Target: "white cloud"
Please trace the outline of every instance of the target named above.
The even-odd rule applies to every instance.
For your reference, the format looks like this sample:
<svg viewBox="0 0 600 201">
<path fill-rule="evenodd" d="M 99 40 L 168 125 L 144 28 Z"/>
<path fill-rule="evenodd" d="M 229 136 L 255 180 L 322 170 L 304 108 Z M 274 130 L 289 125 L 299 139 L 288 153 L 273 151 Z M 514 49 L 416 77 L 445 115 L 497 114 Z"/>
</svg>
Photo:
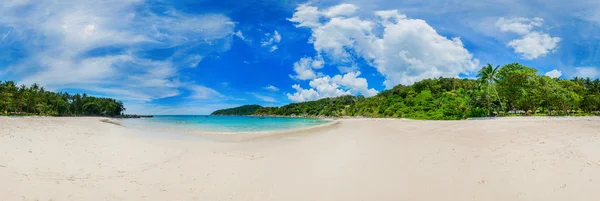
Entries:
<svg viewBox="0 0 600 201">
<path fill-rule="evenodd" d="M 313 88 L 319 93 L 319 97 L 321 98 L 330 97 L 336 97 L 338 96 L 350 94 L 350 92 L 349 91 L 340 89 L 340 85 L 337 83 L 333 82 L 333 80 L 328 76 L 324 76 L 326 77 L 316 78 L 309 82 L 309 86 Z"/>
<path fill-rule="evenodd" d="M 586 77 L 595 78 L 599 76 L 600 76 L 600 71 L 595 67 L 576 67 L 575 70 L 575 75 L 573 76 L 582 77 Z"/>
<path fill-rule="evenodd" d="M 343 75 L 335 75 L 334 77 L 326 76 L 314 79 L 309 82 L 310 89 L 304 89 L 297 85 L 293 85 L 292 88 L 296 89 L 296 92 L 292 94 L 288 93 L 286 94 L 289 99 L 295 102 L 299 102 L 315 100 L 323 98 L 354 94 L 361 94 L 367 97 L 375 96 L 378 93 L 375 89 L 371 88 L 369 90 L 367 80 L 364 78 L 358 78 L 361 72 L 351 72 Z"/>
<path fill-rule="evenodd" d="M 555 69 L 551 71 L 545 73 L 545 76 L 548 76 L 552 78 L 558 78 L 562 76 L 562 72 L 559 70 Z"/>
<path fill-rule="evenodd" d="M 536 32 L 532 32 L 523 36 L 523 38 L 510 41 L 507 45 L 513 48 L 516 53 L 521 54 L 524 59 L 531 60 L 547 55 L 549 53 L 556 51 L 557 45 L 561 40 L 560 38 L 556 37 L 552 37 L 547 34 Z"/>
<path fill-rule="evenodd" d="M 207 99 L 224 98 L 224 96 L 218 92 L 213 89 L 204 86 L 198 85 L 194 85 L 186 87 L 191 91 L 192 95 L 190 95 L 190 98 L 197 99 Z"/>
<path fill-rule="evenodd" d="M 319 20 L 322 14 L 322 13 L 317 7 L 311 6 L 308 4 L 300 4 L 297 8 L 296 6 L 296 11 L 293 15 L 293 17 L 288 19 L 289 21 L 297 23 L 295 26 L 298 27 L 304 27 L 313 28 L 321 26 L 320 20 Z"/>
<path fill-rule="evenodd" d="M 322 67 L 322 61 L 317 61 L 315 65 L 315 60 L 313 60 L 313 58 L 308 57 L 304 57 L 300 59 L 300 61 L 294 63 L 293 65 L 293 69 L 296 74 L 297 75 L 290 75 L 292 78 L 300 80 L 307 80 L 312 79 L 317 77 L 317 75 L 313 70 L 313 68 L 318 67 Z"/>
<path fill-rule="evenodd" d="M 242 32 L 238 30 L 238 31 L 233 34 L 242 40 L 246 41 L 244 40 L 246 40 L 245 37 L 244 37 Z"/>
<path fill-rule="evenodd" d="M 319 95 L 315 90 L 311 88 L 307 90 L 302 88 L 297 84 L 296 84 L 291 87 L 297 91 L 293 94 L 289 94 L 289 93 L 286 94 L 288 98 L 289 99 L 294 102 L 302 102 L 306 101 L 319 99 Z"/>
<path fill-rule="evenodd" d="M 278 48 L 277 44 L 280 43 L 281 39 L 281 35 L 275 30 L 273 34 L 269 33 L 265 34 L 266 39 L 261 42 L 261 46 L 266 47 L 266 46 L 270 46 L 270 52 L 272 52 L 278 49 Z"/>
<path fill-rule="evenodd" d="M 264 102 L 271 102 L 269 103 L 277 102 L 277 100 L 275 98 L 263 95 L 261 95 L 257 93 L 249 93 L 254 96 L 258 99 Z"/>
<path fill-rule="evenodd" d="M 245 42 L 250 44 L 252 41 L 251 39 L 247 38 L 244 36 L 242 31 L 239 30 L 235 32 L 232 34 L 241 40 Z"/>
<path fill-rule="evenodd" d="M 320 56 L 316 56 L 318 57 L 313 58 L 311 66 L 314 69 L 319 69 L 323 68 L 325 63 L 322 57 Z"/>
<path fill-rule="evenodd" d="M 358 72 L 350 72 L 343 75 L 337 75 L 332 78 L 332 82 L 340 84 L 341 86 L 346 87 L 350 89 L 350 93 L 355 94 L 361 94 L 367 97 L 370 97 L 375 95 L 379 92 L 372 88 L 370 89 L 369 90 L 367 80 L 364 78 L 358 78 L 358 76 L 362 73 Z"/>
<path fill-rule="evenodd" d="M 265 87 L 263 88 L 270 91 L 279 91 L 279 88 L 276 87 L 272 85 L 269 85 Z"/>
<path fill-rule="evenodd" d="M 276 31 L 274 31 L 273 38 L 274 43 L 279 43 L 281 40 L 281 35 Z"/>
<path fill-rule="evenodd" d="M 271 45 L 270 52 L 273 52 L 277 50 L 278 48 L 278 46 L 277 45 L 273 45 L 272 47 Z"/>
<path fill-rule="evenodd" d="M 325 53 L 337 60 L 344 62 L 350 62 L 353 58 L 353 51 L 358 55 L 367 54 L 364 56 L 373 57 L 371 49 L 375 39 L 373 32 L 372 34 L 374 23 L 369 21 L 364 21 L 357 17 L 350 18 L 340 17 L 336 17 L 321 26 L 313 28 L 312 42 L 316 51 Z"/>
<path fill-rule="evenodd" d="M 295 22 L 297 26 L 312 29 L 312 37 L 309 42 L 313 43 L 315 50 L 321 55 L 326 55 L 343 66 L 353 62 L 357 58 L 362 58 L 386 77 L 384 84 L 388 89 L 398 84 L 410 84 L 422 79 L 442 76 L 447 77 L 456 77 L 461 73 L 473 72 L 480 63 L 466 49 L 459 38 L 449 39 L 440 35 L 430 26 L 424 20 L 408 18 L 395 10 L 379 11 L 374 12 L 377 18 L 362 19 L 351 15 L 353 12 L 344 13 L 344 15 L 332 15 L 328 17 L 326 13 L 334 8 L 321 10 L 316 7 L 304 4 L 297 7 L 296 11 L 290 21 Z M 383 27 L 382 32 L 378 32 L 378 27 Z"/>
<path fill-rule="evenodd" d="M 164 11 L 157 15 L 143 5 L 144 1 L 138 0 L 79 1 L 73 0 L 61 1 L 60 5 L 52 1 L 13 1 L 6 4 L 0 4 L 0 28 L 9 27 L 12 34 L 5 34 L 2 40 L 16 41 L 24 46 L 25 56 L 17 63 L 12 63 L 3 73 L 18 79 L 20 83 L 29 84 L 36 82 L 50 88 L 58 90 L 66 88 L 83 90 L 125 100 L 147 101 L 180 95 L 180 90 L 186 88 L 179 71 L 183 67 L 196 67 L 203 58 L 197 54 L 187 55 L 185 51 L 194 47 L 211 47 L 209 51 L 222 51 L 229 48 L 229 41 L 232 37 L 235 24 L 228 17 L 218 14 L 206 14 L 194 15 L 182 13 L 169 7 L 164 7 Z M 163 48 L 179 48 L 180 51 L 165 59 L 155 60 L 141 57 L 146 51 Z M 94 52 L 99 49 L 117 49 L 118 51 L 100 54 Z M 0 48 L 5 48 L 4 43 L 0 43 Z"/>
<path fill-rule="evenodd" d="M 502 32 L 512 32 L 524 35 L 529 33 L 534 27 L 538 27 L 542 25 L 544 20 L 541 18 L 537 17 L 532 19 L 520 17 L 510 18 L 504 18 L 502 17 L 497 20 L 496 24 L 497 28 L 498 26 Z"/>
<path fill-rule="evenodd" d="M 187 59 L 188 67 L 193 68 L 197 67 L 200 62 L 202 61 L 203 57 L 200 55 L 190 55 Z"/>
<path fill-rule="evenodd" d="M 375 40 L 373 47 L 375 55 L 374 62 L 378 71 L 386 76 L 385 87 L 390 88 L 398 84 L 411 84 L 415 82 L 426 78 L 445 77 L 457 77 L 461 73 L 473 72 L 479 66 L 479 61 L 473 58 L 472 54 L 465 48 L 462 42 L 459 38 L 455 38 L 449 39 L 440 35 L 430 26 L 424 20 L 406 18 L 402 15 L 397 14 L 395 17 L 382 17 L 384 21 L 393 19 L 397 22 L 384 24 L 385 30 L 382 38 Z"/>
<path fill-rule="evenodd" d="M 514 49 L 514 52 L 521 55 L 523 59 L 530 60 L 536 59 L 555 51 L 559 42 L 562 40 L 558 37 L 552 37 L 548 34 L 538 31 L 532 31 L 534 27 L 542 26 L 544 20 L 538 17 L 530 19 L 528 18 L 519 17 L 517 18 L 499 18 L 495 25 L 503 32 L 513 32 L 522 35 L 522 37 L 511 41 L 506 45 Z"/>
<path fill-rule="evenodd" d="M 344 3 L 342 4 L 341 4 L 331 7 L 325 11 L 324 10 L 324 15 L 331 18 L 331 17 L 344 16 L 350 16 L 354 14 L 359 8 L 356 5 Z"/>
</svg>

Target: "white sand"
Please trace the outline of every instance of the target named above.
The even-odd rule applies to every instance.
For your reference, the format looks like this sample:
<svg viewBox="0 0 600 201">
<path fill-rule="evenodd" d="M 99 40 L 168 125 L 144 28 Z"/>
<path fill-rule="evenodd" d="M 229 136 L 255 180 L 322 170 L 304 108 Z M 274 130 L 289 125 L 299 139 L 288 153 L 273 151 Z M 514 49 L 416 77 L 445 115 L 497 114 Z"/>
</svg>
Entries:
<svg viewBox="0 0 600 201">
<path fill-rule="evenodd" d="M 188 200 L 325 201 L 399 201 L 403 200 L 510 201 L 520 200 L 535 201 L 587 201 L 600 200 L 600 118 L 518 118 L 466 121 L 344 120 L 331 128 L 242 142 L 218 142 L 190 135 L 176 135 L 154 134 L 101 122 L 99 118 L 0 118 L 0 201 L 37 200 L 69 201 L 140 200 L 173 201 Z"/>
</svg>

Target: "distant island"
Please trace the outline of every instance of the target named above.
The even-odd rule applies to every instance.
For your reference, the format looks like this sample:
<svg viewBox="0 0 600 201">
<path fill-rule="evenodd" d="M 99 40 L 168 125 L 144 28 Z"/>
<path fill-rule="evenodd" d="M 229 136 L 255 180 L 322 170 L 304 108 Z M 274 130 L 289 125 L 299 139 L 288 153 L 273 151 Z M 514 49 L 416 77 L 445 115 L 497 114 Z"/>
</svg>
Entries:
<svg viewBox="0 0 600 201">
<path fill-rule="evenodd" d="M 121 118 L 147 118 L 153 116 L 143 116 L 131 114 L 122 114 L 126 109 L 121 101 L 110 98 L 103 98 L 91 96 L 84 94 L 71 94 L 64 92 L 52 92 L 48 91 L 43 87 L 35 83 L 29 87 L 22 85 L 18 86 L 14 81 L 0 81 L 0 115 L 12 115 L 25 116 L 32 115 L 55 116 L 101 116 Z"/>
<path fill-rule="evenodd" d="M 494 116 L 554 116 L 561 115 L 582 116 L 599 115 L 598 110 L 600 106 L 600 79 L 596 79 L 575 77 L 571 80 L 555 78 L 543 75 L 538 75 L 537 70 L 517 63 L 511 63 L 501 67 L 488 64 L 478 72 L 478 79 L 439 78 L 433 79 L 425 79 L 408 86 L 398 85 L 392 88 L 381 92 L 375 96 L 367 98 L 363 96 L 344 96 L 290 104 L 280 107 L 264 107 L 257 105 L 247 105 L 239 107 L 215 111 L 212 115 L 248 115 L 271 116 L 326 117 L 352 116 L 405 118 L 431 120 L 456 120 L 470 118 Z"/>
<path fill-rule="evenodd" d="M 220 116 L 244 116 L 253 115 L 257 112 L 256 111 L 264 107 L 257 105 L 245 105 L 243 106 L 226 109 L 218 110 L 212 113 L 211 114 L 211 115 Z"/>
</svg>

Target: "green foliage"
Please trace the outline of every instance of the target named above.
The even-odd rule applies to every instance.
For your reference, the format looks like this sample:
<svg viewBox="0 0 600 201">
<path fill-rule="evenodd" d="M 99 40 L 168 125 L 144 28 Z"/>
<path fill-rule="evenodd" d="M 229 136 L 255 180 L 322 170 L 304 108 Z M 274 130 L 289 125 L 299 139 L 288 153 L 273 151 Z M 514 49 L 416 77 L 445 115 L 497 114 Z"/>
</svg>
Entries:
<svg viewBox="0 0 600 201">
<path fill-rule="evenodd" d="M 499 96 L 503 97 L 506 100 L 508 107 L 507 109 L 522 108 L 524 106 L 519 103 L 526 104 L 523 99 L 527 99 L 527 90 L 531 89 L 529 80 L 536 76 L 537 70 L 517 63 L 512 63 L 502 67 L 498 71 L 498 90 Z"/>
<path fill-rule="evenodd" d="M 14 81 L 7 81 L 5 82 L 0 82 L 0 99 L 1 113 L 5 115 L 40 115 L 63 116 L 79 116 L 83 115 L 90 116 L 117 116 L 122 114 L 125 109 L 122 102 L 108 98 L 100 98 L 89 96 L 85 94 L 81 95 L 77 94 L 73 95 L 61 92 L 57 93 L 48 91 L 36 84 L 29 87 L 22 85 L 18 87 Z"/>
<path fill-rule="evenodd" d="M 410 86 L 399 85 L 368 98 L 361 96 L 344 96 L 291 104 L 280 107 L 265 107 L 257 109 L 255 115 L 310 116 L 327 116 L 331 117 L 344 116 L 383 117 L 437 120 L 452 120 L 479 117 L 493 116 L 548 115 L 572 115 L 577 116 L 599 114 L 600 104 L 600 80 L 577 78 L 570 80 L 551 78 L 547 76 L 537 75 L 537 70 L 517 63 L 494 67 L 490 63 L 479 71 L 477 80 L 450 78 L 427 79 L 419 81 Z"/>
<path fill-rule="evenodd" d="M 467 117 L 470 118 L 486 117 L 488 114 L 487 110 L 483 108 L 470 108 L 470 109 L 467 114 Z"/>
<path fill-rule="evenodd" d="M 245 105 L 243 106 L 237 107 L 228 109 L 218 110 L 212 113 L 211 115 L 223 115 L 227 116 L 232 115 L 230 116 L 241 115 L 251 115 L 255 113 L 258 110 L 262 108 L 262 106 L 258 105 Z"/>
</svg>

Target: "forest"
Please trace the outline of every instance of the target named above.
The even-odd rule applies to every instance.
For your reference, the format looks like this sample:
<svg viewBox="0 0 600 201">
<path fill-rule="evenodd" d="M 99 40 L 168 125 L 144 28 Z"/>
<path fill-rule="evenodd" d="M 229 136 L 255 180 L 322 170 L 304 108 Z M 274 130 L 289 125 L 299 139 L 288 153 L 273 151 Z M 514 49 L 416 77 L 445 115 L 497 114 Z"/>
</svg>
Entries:
<svg viewBox="0 0 600 201">
<path fill-rule="evenodd" d="M 598 110 L 600 106 L 600 80 L 596 79 L 575 77 L 571 79 L 560 79 L 538 74 L 537 70 L 517 63 L 512 63 L 500 67 L 489 64 L 480 70 L 476 79 L 440 78 L 422 80 L 409 86 L 399 85 L 368 98 L 361 96 L 344 96 L 290 104 L 280 107 L 260 107 L 253 115 L 286 116 L 304 116 L 309 117 L 322 116 L 333 117 L 348 116 L 404 118 L 436 120 L 454 120 L 478 117 L 501 116 L 565 116 L 598 115 Z"/>
<path fill-rule="evenodd" d="M 59 116 L 120 116 L 126 110 L 122 102 L 109 98 L 102 98 L 90 96 L 84 93 L 83 95 L 77 94 L 73 95 L 61 92 L 57 93 L 48 91 L 44 88 L 35 83 L 29 87 L 23 85 L 17 86 L 16 82 L 10 81 L 0 82 L 0 115 L 36 115 Z"/>
<path fill-rule="evenodd" d="M 246 115 L 252 115 L 259 109 L 263 107 L 259 105 L 245 105 L 243 106 L 221 110 L 217 110 L 210 115 L 214 115 L 218 116 L 219 115 L 226 116 L 239 115 L 237 116 Z"/>
</svg>

